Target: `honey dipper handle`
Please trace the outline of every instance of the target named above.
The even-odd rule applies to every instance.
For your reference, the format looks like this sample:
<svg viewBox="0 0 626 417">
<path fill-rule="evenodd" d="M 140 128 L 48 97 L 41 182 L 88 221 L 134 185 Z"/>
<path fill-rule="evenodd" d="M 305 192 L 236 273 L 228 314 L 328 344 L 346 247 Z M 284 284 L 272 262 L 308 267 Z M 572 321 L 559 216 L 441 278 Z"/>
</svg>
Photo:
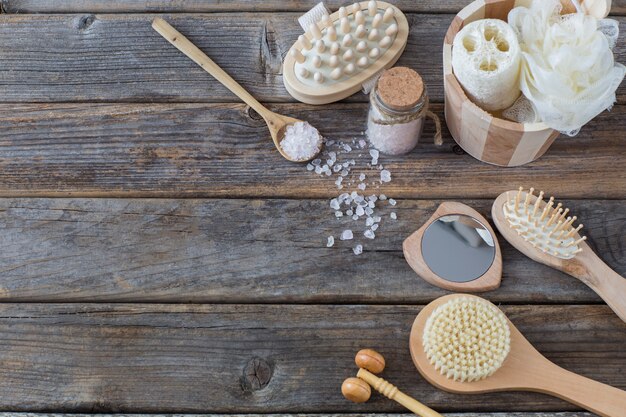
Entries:
<svg viewBox="0 0 626 417">
<path fill-rule="evenodd" d="M 538 375 L 535 380 L 536 385 L 534 390 L 553 395 L 577 405 L 590 411 L 602 417 L 623 417 L 626 409 L 626 392 L 619 389 L 587 378 L 561 368 L 548 362 L 541 370 L 542 375 Z"/>
<path fill-rule="evenodd" d="M 155 18 L 152 23 L 152 28 L 161 35 L 174 46 L 210 74 L 233 93 L 265 118 L 271 112 L 259 102 L 220 67 L 190 41 L 162 18 Z"/>
<path fill-rule="evenodd" d="M 420 417 L 443 417 L 442 415 L 407 395 L 403 393 L 395 386 L 383 379 L 378 377 L 364 369 L 360 369 L 357 374 L 357 377 L 365 381 L 374 388 L 374 389 L 388 398 L 397 402 L 405 407 Z"/>
</svg>

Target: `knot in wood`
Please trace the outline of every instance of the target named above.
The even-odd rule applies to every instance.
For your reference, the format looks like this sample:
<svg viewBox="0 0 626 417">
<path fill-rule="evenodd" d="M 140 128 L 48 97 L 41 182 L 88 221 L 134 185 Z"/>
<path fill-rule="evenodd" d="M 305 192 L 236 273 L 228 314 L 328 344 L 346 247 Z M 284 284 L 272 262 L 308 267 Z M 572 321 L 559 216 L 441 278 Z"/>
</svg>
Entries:
<svg viewBox="0 0 626 417">
<path fill-rule="evenodd" d="M 92 25 L 96 18 L 95 15 L 92 14 L 90 15 L 81 16 L 78 21 L 77 28 L 77 29 L 82 31 L 87 29 Z"/>
<path fill-rule="evenodd" d="M 269 383 L 273 374 L 272 366 L 265 360 L 261 358 L 255 357 L 248 362 L 244 368 L 242 384 L 244 391 L 257 391 L 266 387 Z"/>
</svg>

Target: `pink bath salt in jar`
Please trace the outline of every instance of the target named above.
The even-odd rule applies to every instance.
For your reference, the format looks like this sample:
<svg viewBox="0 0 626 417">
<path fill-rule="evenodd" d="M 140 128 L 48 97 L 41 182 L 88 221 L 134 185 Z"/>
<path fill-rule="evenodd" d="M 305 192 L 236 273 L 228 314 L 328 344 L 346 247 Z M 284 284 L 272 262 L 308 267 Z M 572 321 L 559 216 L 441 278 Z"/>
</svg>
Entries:
<svg viewBox="0 0 626 417">
<path fill-rule="evenodd" d="M 368 120 L 367 136 L 371 144 L 382 153 L 390 155 L 399 155 L 408 153 L 416 147 L 421 135 L 425 118 L 428 112 L 428 96 L 421 76 L 412 69 L 404 67 L 396 67 L 385 71 L 380 77 L 370 95 L 370 106 Z"/>
</svg>

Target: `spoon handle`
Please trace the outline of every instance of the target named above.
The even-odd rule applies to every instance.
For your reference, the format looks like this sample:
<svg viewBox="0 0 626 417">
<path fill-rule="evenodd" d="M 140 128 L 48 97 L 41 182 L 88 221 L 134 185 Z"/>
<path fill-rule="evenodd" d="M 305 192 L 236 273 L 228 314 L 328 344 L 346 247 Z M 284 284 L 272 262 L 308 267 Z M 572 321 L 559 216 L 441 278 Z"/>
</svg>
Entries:
<svg viewBox="0 0 626 417">
<path fill-rule="evenodd" d="M 270 111 L 258 101 L 220 67 L 190 41 L 162 18 L 155 18 L 152 23 L 152 28 L 161 35 L 174 46 L 210 74 L 233 93 L 256 111 L 264 118 Z"/>
<path fill-rule="evenodd" d="M 536 375 L 536 382 L 537 386 L 533 390 L 553 395 L 586 409 L 597 414 L 602 417 L 623 417 L 626 409 L 626 392 L 616 388 L 590 379 L 566 370 L 553 364 L 546 364 L 542 372 L 543 375 Z"/>
</svg>

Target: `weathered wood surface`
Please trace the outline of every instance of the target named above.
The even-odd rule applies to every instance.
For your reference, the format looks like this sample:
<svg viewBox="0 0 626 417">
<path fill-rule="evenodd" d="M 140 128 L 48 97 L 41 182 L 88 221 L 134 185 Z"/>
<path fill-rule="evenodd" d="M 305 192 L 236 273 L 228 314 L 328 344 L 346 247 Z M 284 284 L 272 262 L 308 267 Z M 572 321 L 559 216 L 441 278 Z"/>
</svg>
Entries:
<svg viewBox="0 0 626 417">
<path fill-rule="evenodd" d="M 153 15 L 145 14 L 89 15 L 16 15 L 0 15 L 0 102 L 68 102 L 72 101 L 125 102 L 233 102 L 238 100 L 221 85 L 190 60 L 170 45 L 150 27 Z M 228 14 L 175 14 L 165 16 L 174 26 L 187 36 L 261 101 L 270 102 L 294 101 L 282 85 L 282 58 L 302 31 L 297 22 L 295 13 Z M 433 101 L 443 102 L 442 65 L 442 40 L 454 15 L 408 14 L 411 29 L 407 48 L 398 64 L 415 68 L 423 76 Z M 626 43 L 622 34 L 616 50 L 617 61 L 626 63 Z M 618 90 L 619 102 L 624 103 L 626 85 Z M 368 98 L 360 93 L 352 97 L 351 101 L 364 101 Z"/>
<path fill-rule="evenodd" d="M 249 115 L 244 105 L 231 104 L 6 104 L 0 106 L 0 197 L 22 196 L 159 197 L 259 197 L 330 198 L 339 194 L 333 180 L 307 172 L 305 166 L 286 162 L 275 149 L 263 120 Z M 417 149 L 407 157 L 381 157 L 381 161 L 392 173 L 392 182 L 384 186 L 384 192 L 396 198 L 494 198 L 502 192 L 522 185 L 551 192 L 560 198 L 626 198 L 626 149 L 623 145 L 626 128 L 626 106 L 619 105 L 595 119 L 575 138 L 561 137 L 541 160 L 524 167 L 504 169 L 479 162 L 468 155 L 459 155 L 454 152 L 454 142 L 445 128 L 443 147 L 432 145 L 433 125 L 429 122 Z M 271 106 L 274 110 L 306 120 L 319 127 L 327 137 L 346 140 L 362 136 L 367 116 L 367 104 L 337 104 L 321 107 L 288 104 Z M 352 152 L 359 166 L 366 166 L 370 159 L 369 154 Z M 442 105 L 435 105 L 434 110 L 443 117 Z"/>
<path fill-rule="evenodd" d="M 0 3 L 6 13 L 153 13 L 180 12 L 195 13 L 228 12 L 306 12 L 320 2 L 316 0 L 272 0 L 268 1 L 250 0 L 221 1 L 217 0 L 166 0 L 113 0 L 105 2 L 94 0 L 48 0 L 44 2 L 37 0 L 1 0 Z M 386 0 L 396 5 L 405 12 L 432 13 L 455 13 L 468 4 L 471 0 L 448 0 L 444 1 L 430 0 Z M 342 0 L 325 0 L 325 5 L 333 11 L 350 3 Z M 618 13 L 624 9 L 624 0 L 614 0 L 613 12 Z"/>
<path fill-rule="evenodd" d="M 0 417 L 91 417 L 95 416 L 100 417 L 414 417 L 414 414 L 386 414 L 382 413 L 374 414 L 303 414 L 206 414 L 72 414 L 50 413 L 0 413 Z M 569 412 L 524 412 L 520 413 L 490 413 L 488 417 L 593 417 L 593 414 L 580 412 L 573 413 Z M 447 417 L 485 417 L 485 413 L 443 413 Z"/>
<path fill-rule="evenodd" d="M 398 221 L 389 220 L 390 209 L 380 204 L 379 213 L 385 217 L 374 241 L 362 238 L 365 223 L 335 218 L 326 200 L 150 200 L 72 199 L 1 199 L 0 204 L 0 230 L 3 240 L 0 262 L 0 301 L 74 302 L 78 301 L 135 302 L 206 302 L 253 303 L 257 302 L 414 304 L 427 302 L 446 293 L 422 280 L 406 264 L 401 249 L 403 240 L 431 216 L 440 201 L 401 201 L 392 210 L 398 213 Z M 591 290 L 575 279 L 530 260 L 500 238 L 504 261 L 504 274 L 501 288 L 487 294 L 493 302 L 527 303 L 595 303 L 601 301 Z M 567 206 L 583 220 L 592 247 L 618 273 L 626 276 L 626 204 L 622 201 L 579 201 L 567 201 Z M 350 250 L 358 241 L 341 242 L 338 238 L 341 231 L 350 227 L 365 247 L 365 253 L 358 258 Z M 464 201 L 486 216 L 490 212 L 491 200 Z M 326 237 L 332 234 L 336 237 L 336 247 L 326 248 Z"/>
<path fill-rule="evenodd" d="M 404 412 L 400 406 L 377 395 L 364 405 L 355 405 L 345 400 L 340 393 L 341 381 L 356 372 L 353 358 L 356 351 L 367 345 L 385 354 L 388 363 L 384 375 L 409 394 L 442 411 L 539 411 L 573 411 L 575 407 L 553 398 L 533 393 L 508 393 L 468 396 L 452 395 L 437 390 L 422 379 L 411 363 L 408 347 L 409 328 L 420 308 L 414 306 L 173 305 L 89 304 L 1 304 L 0 309 L 0 408 L 16 411 L 63 410 L 75 412 L 264 412 Z M 534 306 L 502 307 L 513 322 L 544 355 L 565 368 L 622 389 L 626 388 L 626 325 L 605 306 Z"/>
<path fill-rule="evenodd" d="M 5 13 L 129 13 L 158 12 L 193 12 L 264 11 L 296 11 L 305 12 L 317 4 L 319 0 L 273 0 L 269 1 L 247 0 L 226 1 L 214 0 L 185 0 L 181 1 L 145 0 L 138 1 L 118 0 L 112 0 L 105 2 L 97 0 L 49 0 L 45 1 L 37 0 L 0 0 L 1 4 Z M 404 12 L 455 13 L 468 4 L 472 0 L 387 0 L 387 2 L 397 5 Z M 613 0 L 612 9 L 612 14 L 626 14 L 626 2 L 622 0 Z M 341 0 L 327 0 L 323 3 L 333 11 L 340 7 L 351 3 Z"/>
</svg>

